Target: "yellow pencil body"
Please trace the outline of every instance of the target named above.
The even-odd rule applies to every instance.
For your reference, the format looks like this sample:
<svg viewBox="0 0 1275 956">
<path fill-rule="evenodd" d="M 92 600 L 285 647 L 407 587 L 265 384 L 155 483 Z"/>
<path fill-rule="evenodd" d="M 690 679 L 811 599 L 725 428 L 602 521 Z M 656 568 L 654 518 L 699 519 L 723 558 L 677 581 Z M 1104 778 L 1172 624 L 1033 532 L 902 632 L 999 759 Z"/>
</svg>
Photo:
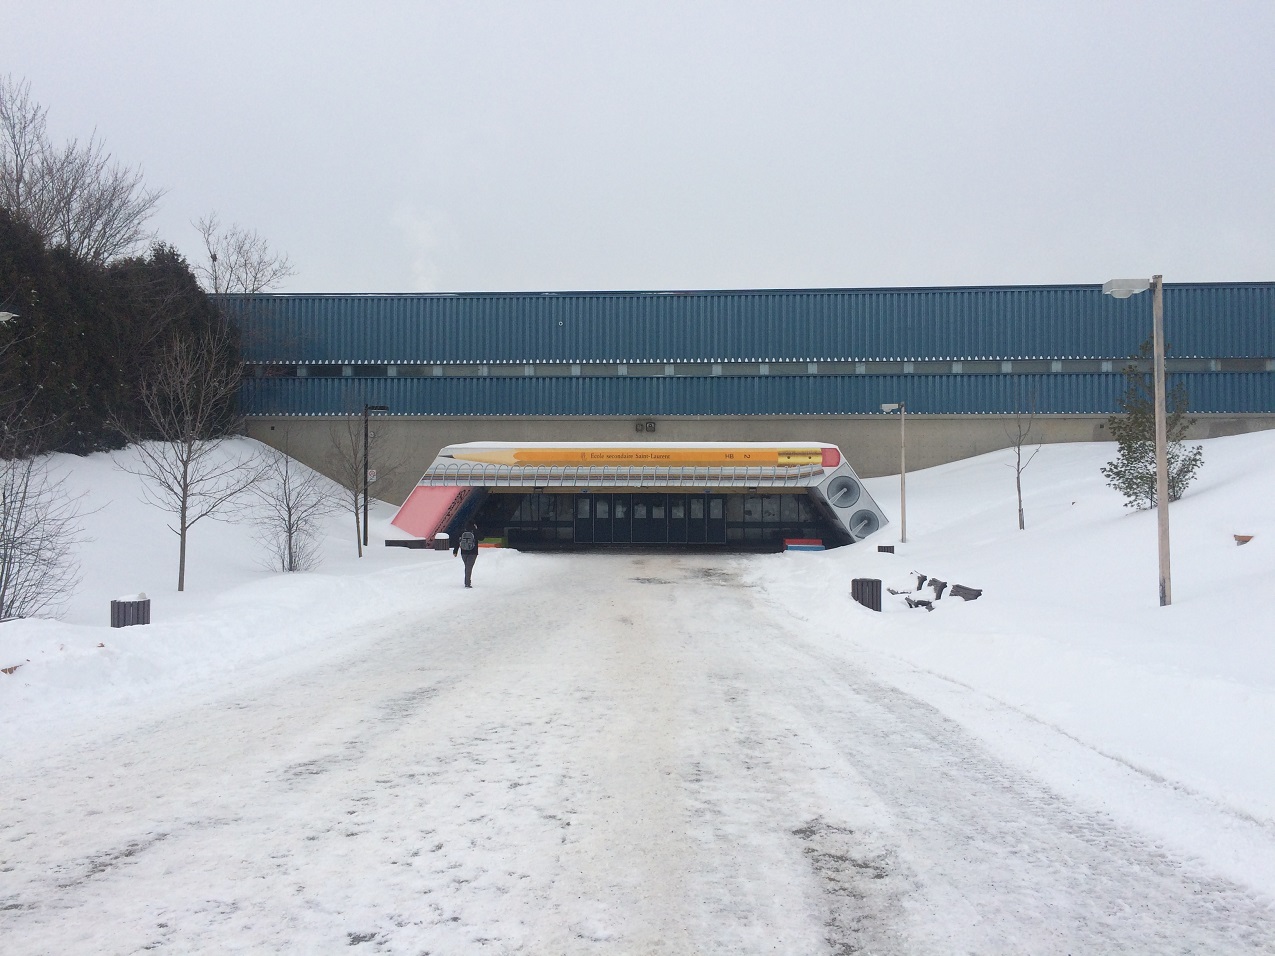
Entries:
<svg viewBox="0 0 1275 956">
<path fill-rule="evenodd" d="M 550 466 L 624 466 L 628 465 L 683 466 L 793 466 L 822 463 L 822 448 L 672 447 L 646 446 L 624 447 L 536 448 L 453 448 L 453 459 L 480 463 L 527 466 L 543 465 Z"/>
</svg>

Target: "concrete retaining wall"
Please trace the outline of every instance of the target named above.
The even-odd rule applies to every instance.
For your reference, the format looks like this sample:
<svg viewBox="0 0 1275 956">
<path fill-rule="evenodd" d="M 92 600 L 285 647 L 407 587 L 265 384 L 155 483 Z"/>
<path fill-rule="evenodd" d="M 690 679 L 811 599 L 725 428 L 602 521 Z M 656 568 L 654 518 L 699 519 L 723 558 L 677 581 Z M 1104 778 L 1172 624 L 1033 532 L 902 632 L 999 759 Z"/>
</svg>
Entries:
<svg viewBox="0 0 1275 956">
<path fill-rule="evenodd" d="M 899 473 L 899 421 L 897 415 L 843 416 L 676 418 L 642 419 L 642 424 L 653 423 L 656 430 L 637 432 L 635 418 L 452 418 L 373 415 L 370 425 L 374 435 L 371 464 L 380 479 L 373 487 L 373 497 L 396 504 L 401 503 L 442 446 L 465 441 L 780 441 L 805 440 L 833 442 L 842 448 L 852 467 L 865 478 Z M 1014 416 L 932 416 L 908 414 L 906 426 L 908 471 L 954 461 L 1012 446 L 1016 429 Z M 280 449 L 331 477 L 338 473 L 333 464 L 333 426 L 347 427 L 347 420 L 329 417 L 258 417 L 247 420 L 247 435 Z M 1109 441 L 1105 416 L 1036 416 L 1030 443 Z M 1275 415 L 1201 416 L 1189 437 L 1197 439 L 1275 428 Z"/>
</svg>

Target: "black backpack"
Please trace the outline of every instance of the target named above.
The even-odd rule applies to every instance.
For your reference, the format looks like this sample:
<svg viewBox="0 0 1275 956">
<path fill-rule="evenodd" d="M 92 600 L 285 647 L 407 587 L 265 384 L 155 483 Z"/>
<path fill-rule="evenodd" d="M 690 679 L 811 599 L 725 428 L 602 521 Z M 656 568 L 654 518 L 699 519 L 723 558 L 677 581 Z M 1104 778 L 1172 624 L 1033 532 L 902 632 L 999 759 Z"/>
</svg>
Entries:
<svg viewBox="0 0 1275 956">
<path fill-rule="evenodd" d="M 465 531 L 461 536 L 459 542 L 459 547 L 461 551 L 474 551 L 477 547 L 476 535 L 471 531 Z"/>
</svg>

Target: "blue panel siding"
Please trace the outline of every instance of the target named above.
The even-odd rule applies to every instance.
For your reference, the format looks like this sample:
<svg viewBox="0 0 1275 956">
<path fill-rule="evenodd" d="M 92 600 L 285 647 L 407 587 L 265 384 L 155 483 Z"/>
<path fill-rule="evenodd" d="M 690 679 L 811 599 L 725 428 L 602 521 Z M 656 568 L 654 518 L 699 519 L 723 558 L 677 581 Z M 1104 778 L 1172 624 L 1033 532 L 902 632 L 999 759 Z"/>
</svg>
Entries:
<svg viewBox="0 0 1275 956">
<path fill-rule="evenodd" d="M 862 414 L 877 413 L 882 402 L 906 401 L 910 412 L 921 414 L 986 414 L 1027 410 L 1033 399 L 1039 413 L 1113 413 L 1125 383 L 1119 373 L 1102 374 L 898 375 L 743 377 L 660 377 L 250 378 L 241 391 L 241 408 L 247 415 L 303 415 L 348 414 L 360 411 L 364 403 L 389 405 L 392 414 L 463 416 L 628 416 Z M 1170 379 L 1186 383 L 1192 411 L 1201 413 L 1275 412 L 1275 373 L 1183 373 Z"/>
<path fill-rule="evenodd" d="M 1103 295 L 1097 285 L 920 289 L 754 291 L 663 293 L 479 293 L 452 295 L 266 295 L 225 297 L 227 307 L 243 330 L 247 361 L 269 363 L 363 363 L 624 362 L 1008 359 L 1021 358 L 1121 358 L 1134 353 L 1150 331 L 1151 295 L 1118 300 Z M 1275 283 L 1227 283 L 1165 286 L 1166 335 L 1174 357 L 1275 358 Z"/>
</svg>

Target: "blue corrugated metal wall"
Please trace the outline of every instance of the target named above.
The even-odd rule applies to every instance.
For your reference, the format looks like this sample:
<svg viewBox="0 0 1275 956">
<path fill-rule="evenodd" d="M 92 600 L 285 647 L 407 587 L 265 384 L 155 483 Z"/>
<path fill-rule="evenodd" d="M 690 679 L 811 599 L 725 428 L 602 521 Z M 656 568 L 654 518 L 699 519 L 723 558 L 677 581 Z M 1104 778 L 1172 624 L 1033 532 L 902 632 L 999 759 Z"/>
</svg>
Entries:
<svg viewBox="0 0 1275 956">
<path fill-rule="evenodd" d="M 1116 411 L 1115 402 L 1125 386 L 1121 374 L 1109 374 L 897 375 L 747 377 L 662 377 L 254 378 L 246 380 L 242 394 L 243 409 L 250 414 L 347 414 L 360 411 L 365 403 L 389 405 L 393 414 L 463 416 L 612 416 L 866 414 L 879 412 L 880 403 L 906 401 L 911 414 L 986 414 L 1027 410 L 1032 399 L 1039 413 L 1106 414 Z M 1186 384 L 1193 413 L 1272 412 L 1275 408 L 1275 373 L 1185 373 L 1172 378 Z"/>
<path fill-rule="evenodd" d="M 1103 295 L 1097 285 L 915 289 L 626 293 L 520 293 L 440 295 L 266 295 L 226 297 L 226 304 L 242 329 L 246 360 L 261 363 L 398 363 L 771 361 L 931 359 L 1124 358 L 1149 335 L 1151 298 L 1145 294 L 1121 301 Z M 1275 357 L 1275 283 L 1168 284 L 1164 287 L 1166 335 L 1174 357 L 1237 358 Z"/>
</svg>

